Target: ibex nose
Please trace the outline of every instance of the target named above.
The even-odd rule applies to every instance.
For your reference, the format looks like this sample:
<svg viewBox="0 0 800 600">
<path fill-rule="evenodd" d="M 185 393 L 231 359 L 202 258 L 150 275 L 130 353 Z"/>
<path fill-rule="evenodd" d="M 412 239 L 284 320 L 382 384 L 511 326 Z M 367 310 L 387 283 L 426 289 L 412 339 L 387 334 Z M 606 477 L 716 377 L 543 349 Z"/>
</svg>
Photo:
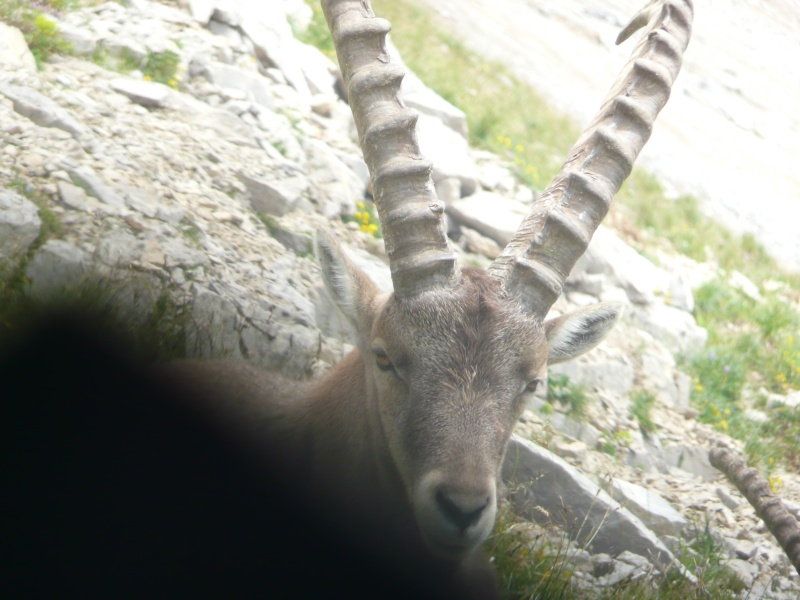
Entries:
<svg viewBox="0 0 800 600">
<path fill-rule="evenodd" d="M 479 521 L 484 511 L 491 501 L 490 496 L 486 494 L 478 494 L 466 492 L 462 492 L 440 488 L 436 493 L 436 500 L 439 509 L 447 519 L 462 532 Z"/>
</svg>

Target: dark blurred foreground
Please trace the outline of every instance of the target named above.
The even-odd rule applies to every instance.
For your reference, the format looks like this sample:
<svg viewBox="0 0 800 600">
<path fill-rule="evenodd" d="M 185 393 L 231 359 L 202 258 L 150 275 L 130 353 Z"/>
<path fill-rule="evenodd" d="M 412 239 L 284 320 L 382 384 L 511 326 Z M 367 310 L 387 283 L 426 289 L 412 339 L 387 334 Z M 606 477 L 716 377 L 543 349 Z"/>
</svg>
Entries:
<svg viewBox="0 0 800 600">
<path fill-rule="evenodd" d="M 264 453 L 251 451 L 198 407 L 196 394 L 159 379 L 124 355 L 125 340 L 112 340 L 91 329 L 91 317 L 61 316 L 44 319 L 27 334 L 0 340 L 0 437 L 4 446 L 3 491 L 2 572 L 0 594 L 4 597 L 142 597 L 363 598 L 449 598 L 480 597 L 456 585 L 428 562 L 397 549 L 373 527 L 345 527 L 323 494 L 303 494 L 290 460 L 276 448 Z M 348 515 L 357 523 L 360 515 Z"/>
</svg>

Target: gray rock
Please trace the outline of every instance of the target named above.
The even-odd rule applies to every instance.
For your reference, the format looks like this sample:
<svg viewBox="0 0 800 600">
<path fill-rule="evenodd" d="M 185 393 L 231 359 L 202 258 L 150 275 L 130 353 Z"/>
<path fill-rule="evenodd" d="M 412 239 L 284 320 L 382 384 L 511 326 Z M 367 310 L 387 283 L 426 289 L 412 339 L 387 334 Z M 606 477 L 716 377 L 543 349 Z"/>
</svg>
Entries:
<svg viewBox="0 0 800 600">
<path fill-rule="evenodd" d="M 158 213 L 161 206 L 158 200 L 143 190 L 134 188 L 126 188 L 124 195 L 124 199 L 128 207 L 141 213 L 150 218 L 154 218 Z"/>
<path fill-rule="evenodd" d="M 332 218 L 344 215 L 351 216 L 356 213 L 356 202 L 364 199 L 366 190 L 361 179 L 344 163 L 340 160 L 335 152 L 326 144 L 317 140 L 308 140 L 305 145 L 306 154 L 308 158 L 308 170 L 310 183 L 321 212 L 325 217 Z"/>
<path fill-rule="evenodd" d="M 114 35 L 100 40 L 101 47 L 113 58 L 120 60 L 124 59 L 126 65 L 131 61 L 137 62 L 139 68 L 143 67 L 146 63 L 148 56 L 148 52 L 147 48 L 141 41 L 127 37 Z"/>
<path fill-rule="evenodd" d="M 301 102 L 309 103 L 311 93 L 298 58 L 300 42 L 295 39 L 287 20 L 284 6 L 282 0 L 269 0 L 259 1 L 252 0 L 242 2 L 237 15 L 230 14 L 228 24 L 237 25 L 252 42 L 257 56 L 261 62 L 267 66 L 275 66 L 282 72 L 291 86 L 299 93 Z M 220 15 L 218 9 L 214 16 Z M 230 13 L 237 12 L 231 9 Z"/>
<path fill-rule="evenodd" d="M 62 240 L 49 240 L 40 248 L 36 252 L 28 264 L 26 271 L 26 277 L 30 283 L 30 293 L 33 298 L 46 298 L 74 287 L 82 282 L 87 271 L 88 257 L 81 249 L 70 243 Z"/>
<path fill-rule="evenodd" d="M 736 510 L 740 506 L 742 501 L 741 496 L 737 498 L 738 494 L 735 495 L 722 487 L 717 487 L 715 491 L 716 495 L 719 497 L 723 504 L 731 510 Z"/>
<path fill-rule="evenodd" d="M 164 106 L 172 91 L 169 87 L 163 84 L 155 82 L 125 78 L 116 78 L 109 82 L 111 89 L 126 96 L 134 102 L 142 106 L 150 108 Z"/>
<path fill-rule="evenodd" d="M 476 166 L 469 154 L 467 140 L 460 134 L 433 117 L 421 113 L 417 125 L 417 135 L 422 156 L 433 162 L 433 182 L 446 178 L 455 177 L 461 181 L 461 196 L 468 196 L 476 192 L 478 185 L 475 175 Z"/>
<path fill-rule="evenodd" d="M 266 140 L 279 151 L 281 157 L 298 164 L 302 164 L 306 158 L 304 150 L 292 128 L 291 124 L 287 117 L 262 107 L 259 107 L 259 111 L 257 117 L 258 126 L 263 133 Z"/>
<path fill-rule="evenodd" d="M 293 46 L 293 49 L 311 94 L 315 95 L 335 95 L 334 87 L 337 78 L 333 73 L 338 71 L 338 67 L 316 47 L 306 44 L 298 43 Z"/>
<path fill-rule="evenodd" d="M 463 227 L 462 234 L 464 238 L 464 247 L 467 251 L 485 256 L 490 259 L 494 259 L 500 254 L 501 250 L 500 246 L 493 240 L 484 236 L 477 232 L 469 228 Z"/>
<path fill-rule="evenodd" d="M 85 56 L 91 56 L 95 51 L 97 46 L 97 42 L 94 36 L 86 29 L 61 20 L 57 20 L 58 31 L 63 39 L 71 45 L 72 52 L 78 55 Z"/>
<path fill-rule="evenodd" d="M 273 102 L 269 81 L 256 71 L 251 72 L 235 66 L 214 62 L 206 65 L 202 72 L 211 82 L 221 88 L 240 90 L 251 100 L 265 106 L 270 106 Z"/>
<path fill-rule="evenodd" d="M 502 469 L 503 479 L 510 489 L 516 489 L 511 499 L 516 512 L 533 520 L 555 523 L 565 528 L 570 537 L 581 545 L 588 544 L 589 551 L 617 554 L 626 550 L 647 558 L 663 571 L 677 564 L 672 554 L 640 520 L 622 507 L 606 493 L 561 459 L 526 440 L 513 435 Z"/>
<path fill-rule="evenodd" d="M 677 444 L 668 446 L 664 450 L 664 456 L 668 465 L 679 468 L 691 474 L 699 476 L 702 480 L 707 482 L 717 479 L 721 476 L 720 472 L 713 468 L 708 459 L 708 451 L 702 448 L 685 444 Z"/>
<path fill-rule="evenodd" d="M 601 346 L 576 359 L 550 367 L 550 372 L 567 376 L 573 382 L 589 390 L 603 390 L 622 397 L 626 396 L 633 388 L 635 377 L 635 373 L 632 365 L 625 353 L 620 350 L 605 346 Z"/>
<path fill-rule="evenodd" d="M 699 351 L 705 346 L 708 336 L 707 331 L 698 325 L 693 317 L 686 312 L 661 303 L 655 303 L 642 306 L 632 305 L 623 317 L 627 321 L 650 334 L 664 345 L 670 352 L 687 356 Z"/>
<path fill-rule="evenodd" d="M 72 115 L 69 111 L 35 90 L 28 88 L 24 88 L 6 83 L 0 82 L 0 94 L 4 95 L 11 100 L 15 111 L 42 127 L 54 127 L 67 132 L 76 138 L 82 137 L 86 129 Z"/>
<path fill-rule="evenodd" d="M 745 589 L 751 588 L 759 572 L 757 566 L 744 560 L 736 558 L 725 563 L 724 568 L 727 572 L 739 581 Z"/>
<path fill-rule="evenodd" d="M 243 172 L 238 172 L 237 176 L 247 189 L 250 201 L 255 211 L 277 216 L 281 216 L 293 210 L 308 192 L 308 180 L 303 177 L 281 178 L 252 177 Z"/>
<path fill-rule="evenodd" d="M 188 0 L 189 9 L 193 18 L 203 25 L 208 25 L 217 3 L 215 0 Z"/>
<path fill-rule="evenodd" d="M 506 246 L 513 236 L 522 220 L 527 214 L 527 208 L 520 203 L 492 192 L 481 191 L 450 203 L 446 208 L 447 214 L 460 224 L 465 225 L 492 239 L 502 247 Z"/>
<path fill-rule="evenodd" d="M 434 118 L 464 138 L 468 139 L 468 129 L 465 113 L 438 95 L 425 85 L 405 64 L 399 52 L 389 38 L 387 38 L 387 48 L 391 61 L 403 67 L 407 71 L 402 83 L 401 92 L 404 103 L 408 106 L 417 110 L 421 113 Z"/>
<path fill-rule="evenodd" d="M 313 236 L 308 233 L 293 231 L 283 227 L 280 223 L 276 222 L 267 225 L 271 235 L 288 249 L 300 255 L 306 255 L 313 252 Z"/>
<path fill-rule="evenodd" d="M 187 332 L 187 355 L 204 358 L 241 358 L 239 334 L 241 320 L 236 307 L 232 301 L 215 292 L 196 284 L 193 288 L 193 296 L 191 306 L 192 322 Z"/>
<path fill-rule="evenodd" d="M 435 182 L 435 190 L 438 198 L 444 202 L 446 206 L 461 199 L 461 181 L 457 178 L 445 178 Z"/>
<path fill-rule="evenodd" d="M 109 206 L 104 204 L 95 198 L 88 195 L 84 189 L 65 181 L 58 181 L 57 186 L 62 203 L 71 208 L 82 211 L 92 213 L 96 211 L 107 212 L 103 210 Z"/>
<path fill-rule="evenodd" d="M 24 36 L 20 30 L 0 22 L 0 72 L 13 72 L 19 70 L 34 72 L 36 71 L 36 62 L 25 41 Z"/>
<path fill-rule="evenodd" d="M 784 407 L 791 409 L 800 409 L 800 391 L 792 391 L 786 395 L 774 394 L 768 394 L 767 399 L 767 408 L 772 409 Z"/>
<path fill-rule="evenodd" d="M 694 304 L 691 290 L 685 278 L 678 274 L 672 274 L 658 267 L 625 243 L 611 230 L 601 225 L 595 233 L 585 253 L 577 262 L 568 279 L 568 284 L 581 287 L 586 278 L 599 274 L 610 278 L 607 284 L 624 289 L 631 302 L 639 304 L 649 304 L 659 299 L 672 306 L 688 312 L 693 310 Z M 588 285 L 597 285 L 591 280 Z"/>
<path fill-rule="evenodd" d="M 83 165 L 76 167 L 64 164 L 63 167 L 69 174 L 73 181 L 79 184 L 98 200 L 107 206 L 105 210 L 109 211 L 109 207 L 118 209 L 116 212 L 120 213 L 124 211 L 125 203 L 123 196 L 110 186 L 90 167 Z"/>
<path fill-rule="evenodd" d="M 13 190 L 0 189 L 0 270 L 12 268 L 23 258 L 39 235 L 41 227 L 41 221 L 37 206 Z"/>
<path fill-rule="evenodd" d="M 626 550 L 613 559 L 606 554 L 600 554 L 597 558 L 593 557 L 592 563 L 594 567 L 595 584 L 605 587 L 615 586 L 623 582 L 639 581 L 653 571 L 653 566 L 643 557 Z"/>
<path fill-rule="evenodd" d="M 95 258 L 101 263 L 114 269 L 126 268 L 140 263 L 145 249 L 145 242 L 137 238 L 124 229 L 118 229 L 107 232 L 100 238 L 95 251 Z"/>
<path fill-rule="evenodd" d="M 679 536 L 681 532 L 688 524 L 687 520 L 680 515 L 668 502 L 655 492 L 646 489 L 640 486 L 615 478 L 612 483 L 612 497 L 641 519 L 651 530 L 660 535 L 666 535 Z"/>
<path fill-rule="evenodd" d="M 195 125 L 199 128 L 210 130 L 215 136 L 237 145 L 255 147 L 259 146 L 250 127 L 242 121 L 242 119 L 222 108 L 214 108 L 203 102 L 183 93 L 173 92 L 166 97 L 165 106 L 180 113 L 180 117 L 187 123 Z"/>
<path fill-rule="evenodd" d="M 190 248 L 176 238 L 161 239 L 158 243 L 164 254 L 166 267 L 170 269 L 177 267 L 193 268 L 199 266 L 205 266 L 209 264 L 209 258 L 207 254 L 201 251 Z"/>
</svg>

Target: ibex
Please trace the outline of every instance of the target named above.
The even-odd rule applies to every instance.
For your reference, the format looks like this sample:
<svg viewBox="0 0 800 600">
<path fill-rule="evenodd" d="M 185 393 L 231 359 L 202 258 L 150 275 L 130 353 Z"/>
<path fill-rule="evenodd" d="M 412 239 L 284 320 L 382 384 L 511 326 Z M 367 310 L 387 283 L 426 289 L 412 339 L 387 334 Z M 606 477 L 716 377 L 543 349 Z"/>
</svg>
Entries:
<svg viewBox="0 0 800 600">
<path fill-rule="evenodd" d="M 415 133 L 416 114 L 398 98 L 403 71 L 389 61 L 384 40 L 391 24 L 374 16 L 367 0 L 323 0 L 322 7 L 331 31 L 373 188 L 391 270 L 393 293 L 381 293 L 345 255 L 329 233 L 318 232 L 316 247 L 326 288 L 357 333 L 357 348 L 323 379 L 309 384 L 290 383 L 241 363 L 188 361 L 172 367 L 246 419 L 256 432 L 291 448 L 302 476 L 329 495 L 325 502 L 351 497 L 383 531 L 398 531 L 414 540 L 409 548 L 457 571 L 489 535 L 495 521 L 499 472 L 512 428 L 546 373 L 546 365 L 572 359 L 599 343 L 617 320 L 621 306 L 607 303 L 545 320 L 571 269 L 585 249 L 650 134 L 655 118 L 667 100 L 689 40 L 693 9 L 691 0 L 658 0 L 639 12 L 620 38 L 649 22 L 649 27 L 600 110 L 570 152 L 560 172 L 535 203 L 514 237 L 487 271 L 459 267 L 446 234 L 443 203 L 437 199 L 431 177 L 432 164 L 421 157 Z"/>
</svg>

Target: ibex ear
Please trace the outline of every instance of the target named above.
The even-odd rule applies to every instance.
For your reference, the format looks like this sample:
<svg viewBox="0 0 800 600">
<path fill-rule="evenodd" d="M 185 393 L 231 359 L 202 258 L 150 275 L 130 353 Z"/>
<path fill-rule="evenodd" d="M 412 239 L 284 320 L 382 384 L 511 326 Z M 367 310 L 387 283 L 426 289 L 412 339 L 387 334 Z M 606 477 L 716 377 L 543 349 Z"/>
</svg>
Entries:
<svg viewBox="0 0 800 600">
<path fill-rule="evenodd" d="M 350 321 L 357 331 L 361 332 L 363 323 L 362 319 L 369 314 L 368 308 L 372 305 L 372 301 L 378 293 L 377 288 L 365 274 L 345 256 L 343 250 L 328 230 L 320 229 L 316 233 L 316 253 L 322 272 L 325 285 L 337 306 L 346 318 Z"/>
<path fill-rule="evenodd" d="M 575 311 L 547 321 L 544 325 L 549 349 L 548 364 L 554 364 L 574 358 L 590 350 L 606 337 L 622 313 L 623 304 L 619 303 L 602 303 Z"/>
</svg>

